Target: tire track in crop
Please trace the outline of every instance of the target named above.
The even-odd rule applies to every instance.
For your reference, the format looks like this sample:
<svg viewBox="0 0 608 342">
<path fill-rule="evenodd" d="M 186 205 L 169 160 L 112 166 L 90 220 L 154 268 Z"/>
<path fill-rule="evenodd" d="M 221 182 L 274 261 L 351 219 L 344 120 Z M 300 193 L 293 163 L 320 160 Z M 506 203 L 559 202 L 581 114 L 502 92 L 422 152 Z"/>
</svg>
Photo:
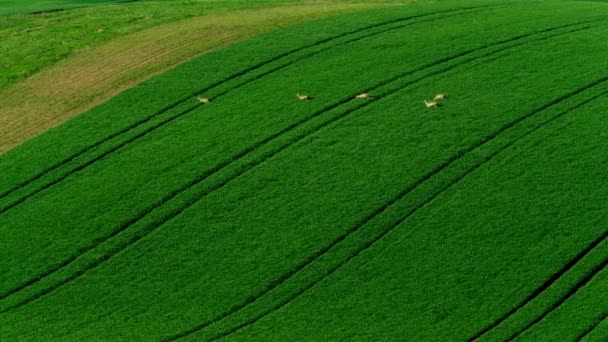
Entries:
<svg viewBox="0 0 608 342">
<path fill-rule="evenodd" d="M 158 207 L 163 205 L 181 193 L 217 173 L 234 162 L 242 158 L 266 144 L 319 116 L 323 113 L 344 104 L 352 99 L 353 96 L 343 101 L 331 106 L 326 107 L 309 117 L 299 121 L 247 148 L 236 155 L 231 157 L 229 161 L 225 161 L 214 167 L 185 186 L 170 193 L 161 200 L 151 206 L 135 218 L 125 223 L 117 230 L 110 235 L 94 241 L 91 246 L 85 247 L 79 255 L 72 256 L 57 266 L 34 278 L 1 295 L 0 296 L 0 301 L 36 283 L 42 279 L 54 273 L 68 265 L 74 261 L 81 255 L 93 249 L 105 241 L 115 236 L 136 222 L 142 217 L 147 215 Z M 167 119 L 135 136 L 107 151 L 100 156 L 85 163 L 74 169 L 67 175 L 46 185 L 37 192 L 38 193 L 47 189 L 57 184 L 74 173 L 82 170 L 123 147 L 162 126 L 192 111 L 194 109 L 188 109 L 181 112 L 174 117 Z M 315 52 L 266 72 L 240 84 L 235 88 L 228 89 L 216 95 L 216 97 L 225 95 L 231 91 L 247 84 L 276 71 L 286 67 L 300 60 L 335 47 L 337 45 L 332 45 L 320 51 Z M 347 44 L 379 34 L 409 26 L 409 23 L 398 27 L 393 27 L 361 37 L 354 38 L 338 45 Z M 36 193 L 34 193 L 23 198 L 0 210 L 0 215 L 20 204 L 29 198 L 33 197 Z M 455 15 L 442 17 L 411 23 L 414 24 L 452 17 Z M 396 21 L 402 21 L 406 19 L 400 19 Z"/>
<path fill-rule="evenodd" d="M 105 241 L 117 235 L 122 232 L 157 208 L 163 205 L 181 193 L 201 182 L 205 179 L 218 172 L 223 168 L 280 136 L 317 117 L 326 112 L 336 108 L 352 100 L 353 95 L 333 105 L 327 107 L 315 113 L 310 117 L 295 123 L 283 130 L 273 135 L 253 146 L 243 151 L 229 161 L 224 163 L 202 175 L 186 186 L 172 193 L 167 196 L 155 206 L 151 207 L 145 212 L 123 225 L 110 236 L 95 241 L 95 245 L 85 249 L 83 252 L 65 261 L 60 267 L 34 279 L 17 291 L 11 291 L 14 293 L 37 282 L 73 262 L 81 255 L 95 248 Z M 496 45 L 507 43 L 516 40 L 533 35 L 552 31 L 560 28 L 572 26 L 580 24 L 569 24 L 542 30 L 501 41 L 497 43 L 463 52 L 451 57 L 444 58 L 391 78 L 375 86 L 376 88 L 390 83 L 401 78 L 431 67 L 482 49 Z M 223 183 L 212 189 L 209 193 L 220 188 L 233 179 L 238 177 L 254 167 L 297 142 L 313 132 L 310 133 L 282 148 L 253 166 Z M 428 76 L 408 83 L 407 85 L 414 84 L 426 78 L 451 70 L 451 68 L 445 68 Z M 515 46 L 511 46 L 500 50 L 495 51 L 483 56 L 466 61 L 462 64 L 487 56 L 502 52 Z M 343 117 L 372 103 L 373 102 L 369 101 L 358 107 L 343 114 Z M 195 203 L 190 203 L 170 218 L 167 221 L 180 213 L 188 207 Z M 564 34 L 579 31 L 590 27 L 584 27 L 582 28 L 562 33 Z M 332 123 L 341 117 L 335 120 L 328 122 L 314 131 L 318 130 Z M 0 311 L 1 314 L 13 308 L 13 307 Z M 401 89 L 397 88 L 393 93 Z M 6 294 L 3 298 L 9 297 Z"/>
<path fill-rule="evenodd" d="M 586 285 L 598 274 L 605 269 L 608 264 L 608 257 L 602 263 L 598 265 L 588 274 L 583 278 L 572 288 L 558 301 L 552 305 L 547 309 L 539 316 L 523 328 L 519 330 L 510 336 L 506 341 L 511 341 L 515 339 L 521 335 L 528 330 L 532 328 L 569 299 L 573 296 Z"/>
<path fill-rule="evenodd" d="M 229 162 L 223 162 L 196 179 L 195 182 L 200 183 L 205 179 L 217 173 L 230 164 L 271 141 L 302 125 L 325 112 L 348 102 L 354 96 L 331 106 L 325 108 L 309 117 L 297 122 L 253 145 L 231 158 Z M 171 121 L 192 111 L 188 109 L 178 114 L 176 117 L 164 121 L 141 133 L 131 138 L 122 144 L 107 151 L 101 156 L 90 161 L 74 169 L 72 173 L 80 171 L 121 148 Z M 4 299 L 13 294 L 20 291 L 25 288 L 30 286 L 42 279 L 73 262 L 79 256 L 75 256 L 68 259 L 60 265 L 1 295 L 0 300 Z M 182 192 L 194 185 L 190 184 L 185 187 L 171 193 L 162 200 L 148 209 L 140 216 L 144 216 L 148 214 L 158 207 L 161 206 Z M 104 241 L 116 235 L 137 221 L 137 218 L 122 225 L 116 233 L 102 239 L 94 241 L 94 247 L 85 247 L 81 255 L 94 248 Z M 409 26 L 407 23 L 406 25 L 394 27 L 385 30 L 349 40 L 339 45 L 350 43 L 379 34 Z M 300 60 L 299 59 L 269 71 L 251 80 L 242 83 L 237 86 L 239 87 L 277 70 L 288 66 Z M 28 199 L 27 197 L 0 210 L 0 215 Z M 64 177 L 49 184 L 39 191 L 43 191 L 60 182 L 69 176 L 69 174 Z M 453 16 L 435 18 L 428 20 L 411 23 L 414 24 L 440 19 L 449 18 Z M 335 46 L 331 46 L 323 50 L 313 53 L 313 55 L 327 50 Z M 217 96 L 224 95 L 232 90 L 230 88 Z M 576 23 L 562 26 L 566 27 L 578 25 L 582 23 Z M 429 15 L 443 12 L 434 12 Z M 423 15 L 408 18 L 416 18 Z M 398 21 L 402 21 L 407 19 L 399 19 Z M 414 69 L 411 73 L 418 71 Z M 309 57 L 309 54 L 303 58 Z"/>
<path fill-rule="evenodd" d="M 476 9 L 491 8 L 497 6 L 479 6 L 477 7 L 465 7 L 454 9 L 425 13 L 402 18 L 395 19 L 371 25 L 317 41 L 288 51 L 279 55 L 233 74 L 228 77 L 196 91 L 183 98 L 164 107 L 155 113 L 136 122 L 122 129 L 75 153 L 69 157 L 43 170 L 35 175 L 31 178 L 12 187 L 0 194 L 0 200 L 1 200 L 39 180 L 49 173 L 53 172 L 91 151 L 103 145 L 113 139 L 121 136 L 143 125 L 177 107 L 186 103 L 198 94 L 209 92 L 228 82 L 238 79 L 273 63 L 281 60 L 302 51 L 320 46 L 342 38 L 369 30 L 401 22 L 407 22 L 414 19 L 440 14 L 459 13 L 461 10 L 464 14 Z M 265 73 L 238 85 L 236 89 L 267 75 L 269 73 Z M 163 125 L 200 107 L 194 106 L 188 110 L 181 112 L 172 120 L 163 123 Z M 25 201 L 21 200 L 14 205 L 0 209 L 0 214 Z M 49 185 L 28 196 L 29 198 L 53 185 Z M 276 71 L 288 66 L 300 60 L 301 59 L 297 59 L 274 71 Z M 437 18 L 436 19 L 450 18 L 449 16 Z M 230 91 L 225 91 L 220 97 Z M 69 173 L 80 171 L 76 169 Z"/>
<path fill-rule="evenodd" d="M 60 183 L 72 175 L 83 170 L 89 166 L 117 151 L 161 127 L 195 110 L 200 106 L 193 106 L 151 127 L 146 129 L 139 134 L 119 144 L 113 148 L 71 170 L 66 174 L 46 184 L 34 191 L 18 199 L 5 207 L 0 208 L 0 215 L 19 205 L 40 193 Z M 450 18 L 458 14 L 454 15 L 424 20 L 388 29 L 346 41 L 309 54 L 283 65 L 275 68 L 226 90 L 216 94 L 216 98 L 223 96 L 239 88 L 270 74 L 285 68 L 297 62 L 328 50 L 334 47 L 358 41 L 379 34 L 409 26 L 409 25 L 433 21 L 440 19 Z M 83 154 L 102 145 L 106 142 L 135 128 L 138 127 L 169 110 L 173 109 L 199 93 L 195 93 L 178 104 L 169 106 L 166 111 L 160 112 L 138 122 L 131 128 L 127 128 L 114 135 L 108 137 L 101 142 L 92 145 L 83 152 L 73 156 L 63 162 L 58 166 L 43 172 L 26 182 L 0 195 L 0 200 L 38 180 L 47 174 L 72 161 Z M 561 28 L 604 20 L 605 19 L 598 19 L 578 23 L 568 24 L 550 29 L 549 31 Z M 494 8 L 500 6 L 481 6 L 470 9 L 474 9 L 490 7 Z M 210 89 L 219 87 L 219 82 Z M 471 10 L 459 14 L 472 13 Z M 3 297 L 0 294 L 0 301 Z M 439 13 L 435 12 L 427 15 Z M 421 15 L 413 17 L 420 17 Z"/>
<path fill-rule="evenodd" d="M 293 145 L 325 127 L 346 117 L 350 114 L 371 104 L 376 101 L 366 101 L 360 105 L 352 108 L 338 116 L 329 120 L 313 129 L 302 134 L 276 150 L 263 156 L 260 160 L 250 163 L 228 179 L 217 184 L 197 198 L 189 201 L 182 207 L 174 211 L 144 232 L 133 237 L 125 244 L 117 247 L 65 279 L 24 300 L 0 310 L 1 315 L 27 304 L 48 294 L 83 275 L 151 233 L 161 226 L 174 218 L 209 194 L 219 189 Z M 38 282 L 72 263 L 85 253 L 96 248 L 102 243 L 123 232 L 152 212 L 176 197 L 197 185 L 222 169 L 279 137 L 320 116 L 349 102 L 353 101 L 354 93 L 352 95 L 311 115 L 297 122 L 252 146 L 244 150 L 238 155 L 206 172 L 185 186 L 171 193 L 149 209 L 124 224 L 110 235 L 97 240 L 83 252 L 68 259 L 59 266 L 39 277 L 33 279 L 16 291 L 12 291 L 13 294 Z M 489 45 L 465 51 L 452 56 L 446 57 L 390 78 L 374 86 L 371 90 L 384 86 L 416 73 L 477 51 L 566 27 L 584 24 L 589 22 L 584 23 L 563 25 L 509 38 Z M 523 42 L 493 51 L 486 54 L 468 59 L 453 66 L 449 66 L 409 82 L 386 93 L 375 97 L 377 99 L 394 94 L 406 87 L 426 79 L 449 71 L 461 65 L 511 49 L 527 43 Z M 582 31 L 593 27 L 583 27 L 551 36 L 538 39 L 542 40 L 570 33 Z M 9 297 L 6 294 L 3 298 Z"/>
<path fill-rule="evenodd" d="M 270 284 L 257 295 L 234 307 L 221 316 L 221 318 L 209 321 L 167 338 L 166 341 L 172 341 L 187 337 L 203 329 L 232 315 L 253 303 L 285 282 L 297 273 L 304 269 L 374 219 L 429 180 L 469 154 L 494 140 L 498 136 L 539 113 L 587 90 L 608 81 L 608 77 L 603 77 L 556 99 L 503 126 L 479 142 L 456 154 L 449 159 L 435 168 L 411 185 L 359 223 L 352 227 L 318 252 Z M 330 276 L 343 266 L 382 239 L 419 210 L 431 202 L 492 159 L 525 137 L 535 132 L 561 117 L 607 94 L 607 91 L 582 102 L 554 116 L 485 157 L 481 162 L 473 165 L 461 175 L 434 193 L 420 204 L 416 206 L 372 240 L 332 268 L 319 278 L 256 317 L 250 319 L 210 339 L 212 341 L 226 337 L 242 329 L 254 324 L 259 320 L 279 310 Z M 604 233 L 603 238 L 608 235 L 608 231 Z"/>
<path fill-rule="evenodd" d="M 495 321 L 490 324 L 470 338 L 468 340 L 469 342 L 477 340 L 485 336 L 489 332 L 497 327 L 520 310 L 538 297 L 547 289 L 573 268 L 576 264 L 595 249 L 600 244 L 607 240 L 608 236 L 608 230 L 607 230 L 566 263 L 559 271 L 553 274 L 520 303 Z"/>
<path fill-rule="evenodd" d="M 608 318 L 608 311 L 605 311 L 604 313 L 598 321 L 591 326 L 578 336 L 575 339 L 575 341 L 579 342 L 581 341 L 589 335 L 601 324 Z"/>
</svg>

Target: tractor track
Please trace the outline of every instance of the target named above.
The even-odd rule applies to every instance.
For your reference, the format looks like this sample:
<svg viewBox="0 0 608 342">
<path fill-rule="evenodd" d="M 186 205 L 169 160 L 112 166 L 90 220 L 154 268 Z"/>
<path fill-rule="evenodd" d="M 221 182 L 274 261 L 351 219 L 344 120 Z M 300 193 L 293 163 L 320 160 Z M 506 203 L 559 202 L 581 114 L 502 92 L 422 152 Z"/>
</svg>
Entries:
<svg viewBox="0 0 608 342">
<path fill-rule="evenodd" d="M 347 111 L 341 115 L 322 124 L 311 131 L 306 132 L 282 147 L 262 157 L 260 161 L 252 163 L 241 171 L 227 180 L 215 185 L 198 198 L 191 200 L 183 207 L 173 211 L 159 223 L 155 223 L 153 227 L 147 229 L 143 234 L 139 234 L 130 239 L 127 244 L 113 248 L 110 252 L 90 263 L 84 268 L 61 281 L 15 304 L 0 310 L 0 315 L 23 306 L 48 294 L 83 275 L 151 233 L 159 227 L 174 218 L 212 192 L 221 188 L 233 180 L 237 178 L 291 146 L 323 128 L 346 117 L 350 114 L 375 102 L 376 101 L 367 101 L 358 106 Z M 126 230 L 155 210 L 180 194 L 190 189 L 212 175 L 255 150 L 318 116 L 352 101 L 354 94 L 335 104 L 329 106 L 267 138 L 241 152 L 237 156 L 210 170 L 182 188 L 175 191 L 155 205 L 123 225 L 108 236 L 96 240 L 95 244 L 81 250 L 80 254 L 72 256 L 60 265 L 33 279 L 4 295 L 0 299 L 5 298 L 37 283 L 43 279 L 64 268 L 75 261 L 85 253 L 96 248 L 102 243 Z M 481 50 L 522 39 L 527 37 L 552 31 L 562 28 L 584 24 L 605 19 L 599 19 L 580 23 L 563 25 L 542 30 L 518 36 L 481 47 L 469 50 L 450 56 L 398 75 L 378 84 L 372 89 L 381 87 L 415 73 L 469 54 Z M 445 68 L 409 82 L 403 86 L 411 85 L 433 76 L 449 71 L 458 66 L 522 45 L 527 43 L 521 43 L 497 50 L 484 55 L 470 59 L 453 66 Z M 556 35 L 539 39 L 541 40 L 586 29 L 593 27 L 584 27 Z M 375 98 L 388 96 L 400 91 L 402 86 Z"/>
<path fill-rule="evenodd" d="M 603 313 L 603 314 L 596 323 L 595 323 L 580 334 L 575 338 L 575 341 L 579 342 L 581 341 L 589 335 L 601 324 L 608 318 L 608 310 Z"/>
<path fill-rule="evenodd" d="M 462 151 L 437 167 L 410 186 L 358 224 L 352 227 L 327 246 L 280 278 L 274 281 L 257 295 L 238 305 L 222 315 L 220 319 L 215 319 L 168 338 L 165 340 L 172 341 L 189 336 L 235 313 L 254 302 L 274 289 L 327 253 L 338 244 L 357 231 L 427 181 L 467 155 L 492 141 L 502 133 L 514 127 L 519 123 L 586 90 L 608 81 L 608 77 L 604 77 L 564 95 L 559 97 L 548 103 L 505 125 L 476 144 Z M 523 138 L 537 131 L 557 119 L 608 93 L 607 91 L 582 102 L 560 113 L 517 138 L 486 157 L 482 162 L 474 165 L 457 178 L 440 189 L 420 204 L 416 206 L 375 238 L 367 243 L 361 248 L 333 267 L 321 277 L 307 286 L 260 315 L 249 320 L 210 339 L 215 340 L 228 336 L 250 325 L 280 309 L 326 279 L 351 260 L 370 248 L 420 209 L 424 207 L 446 191 L 454 186 L 467 176 L 475 171 L 499 154 Z M 608 235 L 608 230 L 604 235 Z"/>
<path fill-rule="evenodd" d="M 520 303 L 491 324 L 487 326 L 475 335 L 468 339 L 469 342 L 477 340 L 481 338 L 505 321 L 542 294 L 547 289 L 575 266 L 582 259 L 608 238 L 608 229 L 605 232 L 593 241 L 564 265 L 559 271 L 551 275 L 552 276 L 542 284 Z"/>
<path fill-rule="evenodd" d="M 112 140 L 132 131 L 137 128 L 191 100 L 200 94 L 209 92 L 227 83 L 240 78 L 276 62 L 305 50 L 318 47 L 324 44 L 365 31 L 401 22 L 407 22 L 414 19 L 445 13 L 465 14 L 477 9 L 489 8 L 493 6 L 480 6 L 478 7 L 466 7 L 442 11 L 431 12 L 383 22 L 347 32 L 336 36 L 326 38 L 313 43 L 291 50 L 236 73 L 211 85 L 198 90 L 179 100 L 162 108 L 153 114 L 138 121 L 126 127 L 75 153 L 69 157 L 43 170 L 27 180 L 16 185 L 0 194 L 0 201 L 5 198 L 39 180 L 48 174 L 59 169 L 80 157 Z M 181 112 L 174 117 L 165 120 L 151 129 L 147 129 L 136 138 L 121 143 L 110 152 L 97 157 L 85 164 L 70 171 L 59 180 L 50 183 L 32 192 L 7 206 L 0 209 L 0 215 L 26 200 L 60 182 L 71 174 L 79 171 L 99 160 L 111 153 L 162 126 L 199 108 L 196 104 Z M 273 71 L 263 73 L 237 85 L 234 89 L 229 89 L 215 96 L 222 96 L 247 84 L 255 81 L 275 71 L 285 68 L 306 57 L 301 57 L 293 61 L 289 62 Z M 452 15 L 430 19 L 421 22 L 425 22 L 452 17 Z M 320 52 L 336 46 L 349 44 L 347 42 L 329 46 Z M 373 33 L 354 40 L 363 39 L 383 32 Z"/>
<path fill-rule="evenodd" d="M 128 221 L 111 234 L 103 238 L 94 241 L 93 246 L 83 248 L 81 254 L 83 254 L 93 249 L 104 241 L 113 237 L 156 209 L 164 204 L 179 194 L 183 192 L 207 178 L 217 173 L 235 161 L 240 159 L 262 146 L 319 116 L 326 111 L 334 109 L 350 101 L 352 97 L 327 107 L 291 125 L 248 147 L 228 160 L 221 163 L 212 168 L 189 183 L 185 186 L 170 193 L 161 200 L 155 203 L 150 207 L 146 209 L 135 218 Z M 107 151 L 101 155 L 79 166 L 63 177 L 46 184 L 35 193 L 28 195 L 13 203 L 5 207 L 0 209 L 0 214 L 2 214 L 27 200 L 37 194 L 59 183 L 74 173 L 82 170 L 123 147 L 162 126 L 190 112 L 199 107 L 197 106 L 192 109 L 186 109 L 175 116 L 167 119 L 159 123 L 136 135 Z M 0 301 L 30 286 L 53 273 L 66 266 L 78 258 L 79 254 L 67 259 L 59 265 L 11 290 L 0 295 Z M 284 68 L 300 60 L 335 47 L 335 44 L 320 51 L 315 52 L 304 57 L 288 63 L 257 76 L 253 79 L 243 82 L 233 89 L 229 89 L 217 94 L 216 97 L 224 95 L 235 89 L 280 69 Z M 357 37 L 339 45 L 351 43 L 366 38 L 392 30 L 405 27 L 410 25 L 403 25 L 395 28 L 391 28 L 375 33 L 361 37 Z M 433 19 L 443 19 L 448 17 L 441 17 Z M 213 85 L 217 87 L 222 84 Z M 402 21 L 405 19 L 401 19 L 397 21 Z M 149 117 L 146 121 L 150 121 Z M 409 24 L 416 24 L 417 22 Z"/>
<path fill-rule="evenodd" d="M 608 257 L 603 262 L 598 265 L 589 273 L 584 277 L 572 288 L 558 301 L 545 310 L 542 314 L 535 319 L 524 327 L 513 334 L 508 338 L 504 341 L 511 341 L 522 335 L 523 333 L 532 328 L 541 321 L 548 315 L 559 307 L 574 295 L 594 278 L 598 274 L 605 269 L 608 264 Z"/>
</svg>

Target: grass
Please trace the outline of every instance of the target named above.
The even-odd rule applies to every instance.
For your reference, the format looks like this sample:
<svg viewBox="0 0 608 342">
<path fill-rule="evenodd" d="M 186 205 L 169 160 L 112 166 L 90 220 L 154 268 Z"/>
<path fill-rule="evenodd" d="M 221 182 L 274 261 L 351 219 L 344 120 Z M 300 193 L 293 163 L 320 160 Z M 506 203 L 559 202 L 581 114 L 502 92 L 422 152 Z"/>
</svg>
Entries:
<svg viewBox="0 0 608 342">
<path fill-rule="evenodd" d="M 291 24 L 324 16 L 362 9 L 370 6 L 353 4 L 333 4 L 311 5 L 304 4 L 245 10 L 232 10 L 228 7 L 217 6 L 216 14 L 207 14 L 162 24 L 120 37 L 72 57 L 68 58 L 21 81 L 1 93 L 4 99 L 0 106 L 0 154 L 29 139 L 105 101 L 120 92 L 150 77 L 204 53 L 260 33 Z M 60 57 L 51 49 L 51 62 Z M 35 63 L 45 63 L 36 53 Z M 87 16 L 73 16 L 79 20 L 86 20 Z M 186 13 L 186 6 L 182 4 L 181 9 Z M 16 48 L 10 51 L 26 52 Z M 58 30 L 67 30 L 63 25 Z M 18 55 L 14 54 L 13 58 L 18 59 Z M 83 42 L 73 41 L 77 45 Z M 27 70 L 28 74 L 34 70 Z"/>
<path fill-rule="evenodd" d="M 602 124 L 608 76 L 597 72 L 606 68 L 606 44 L 597 44 L 608 30 L 608 21 L 601 14 L 607 4 L 576 2 L 511 3 L 507 6 L 477 7 L 488 2 L 425 4 L 352 13 L 282 29 L 203 55 L 122 93 L 102 105 L 0 156 L 0 251 L 0 334 L 9 340 L 172 339 L 290 340 L 299 335 L 308 340 L 468 340 L 504 340 L 513 335 L 525 340 L 571 340 L 583 334 L 601 341 L 606 331 L 600 322 L 605 314 L 606 211 L 605 166 L 608 161 Z M 449 95 L 441 108 L 427 111 L 421 101 L 441 92 Z M 315 99 L 304 103 L 295 98 L 297 92 L 309 92 Z M 196 95 L 211 97 L 211 105 L 198 105 Z M 360 92 L 371 92 L 371 101 L 353 99 Z"/>
<path fill-rule="evenodd" d="M 76 7 L 112 3 L 128 2 L 124 0 L 30 0 L 26 1 L 16 0 L 0 0 L 0 15 L 8 15 L 32 12 L 36 12 L 33 14 L 38 14 L 44 12 L 51 12 L 70 9 Z"/>
</svg>

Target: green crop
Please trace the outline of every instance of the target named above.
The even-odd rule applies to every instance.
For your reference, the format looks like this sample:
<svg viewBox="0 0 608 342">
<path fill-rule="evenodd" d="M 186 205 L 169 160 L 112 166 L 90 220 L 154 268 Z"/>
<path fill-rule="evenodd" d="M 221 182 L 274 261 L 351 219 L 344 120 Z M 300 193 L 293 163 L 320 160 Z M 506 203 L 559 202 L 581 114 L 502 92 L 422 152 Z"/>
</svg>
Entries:
<svg viewBox="0 0 608 342">
<path fill-rule="evenodd" d="M 608 89 L 605 2 L 461 3 L 420 4 L 346 14 L 279 30 L 202 56 L 124 92 L 104 104 L 0 156 L 0 336 L 8 340 L 296 340 L 531 340 L 605 339 L 608 218 L 605 173 L 608 157 L 604 122 Z M 447 95 L 439 108 L 426 108 L 424 103 L 440 93 Z M 311 95 L 310 101 L 298 101 L 297 93 Z M 211 99 L 210 104 L 199 104 L 199 95 Z M 369 100 L 355 97 L 369 92 Z"/>
</svg>

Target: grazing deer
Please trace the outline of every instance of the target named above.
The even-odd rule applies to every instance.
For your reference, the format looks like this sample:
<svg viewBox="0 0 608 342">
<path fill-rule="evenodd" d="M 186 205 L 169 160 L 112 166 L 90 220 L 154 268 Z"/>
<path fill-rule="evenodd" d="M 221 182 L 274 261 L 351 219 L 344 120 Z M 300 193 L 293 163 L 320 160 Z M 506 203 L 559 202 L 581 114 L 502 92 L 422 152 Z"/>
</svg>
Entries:
<svg viewBox="0 0 608 342">
<path fill-rule="evenodd" d="M 300 101 L 307 101 L 311 99 L 311 97 L 307 95 L 302 95 L 298 93 L 296 95 Z"/>
<path fill-rule="evenodd" d="M 354 98 L 359 99 L 368 99 L 372 96 L 368 93 L 363 93 L 358 95 Z"/>
<path fill-rule="evenodd" d="M 198 97 L 198 99 L 199 103 L 204 104 L 209 104 L 210 102 L 211 101 L 207 98 L 202 97 Z"/>
<path fill-rule="evenodd" d="M 439 94 L 435 95 L 435 96 L 433 100 L 435 101 L 439 101 L 442 100 L 446 98 L 446 95 L 444 94 Z"/>
<path fill-rule="evenodd" d="M 426 100 L 424 100 L 424 102 L 426 106 L 426 108 L 436 108 L 438 107 L 438 103 L 435 101 L 430 101 L 430 102 Z"/>
</svg>

